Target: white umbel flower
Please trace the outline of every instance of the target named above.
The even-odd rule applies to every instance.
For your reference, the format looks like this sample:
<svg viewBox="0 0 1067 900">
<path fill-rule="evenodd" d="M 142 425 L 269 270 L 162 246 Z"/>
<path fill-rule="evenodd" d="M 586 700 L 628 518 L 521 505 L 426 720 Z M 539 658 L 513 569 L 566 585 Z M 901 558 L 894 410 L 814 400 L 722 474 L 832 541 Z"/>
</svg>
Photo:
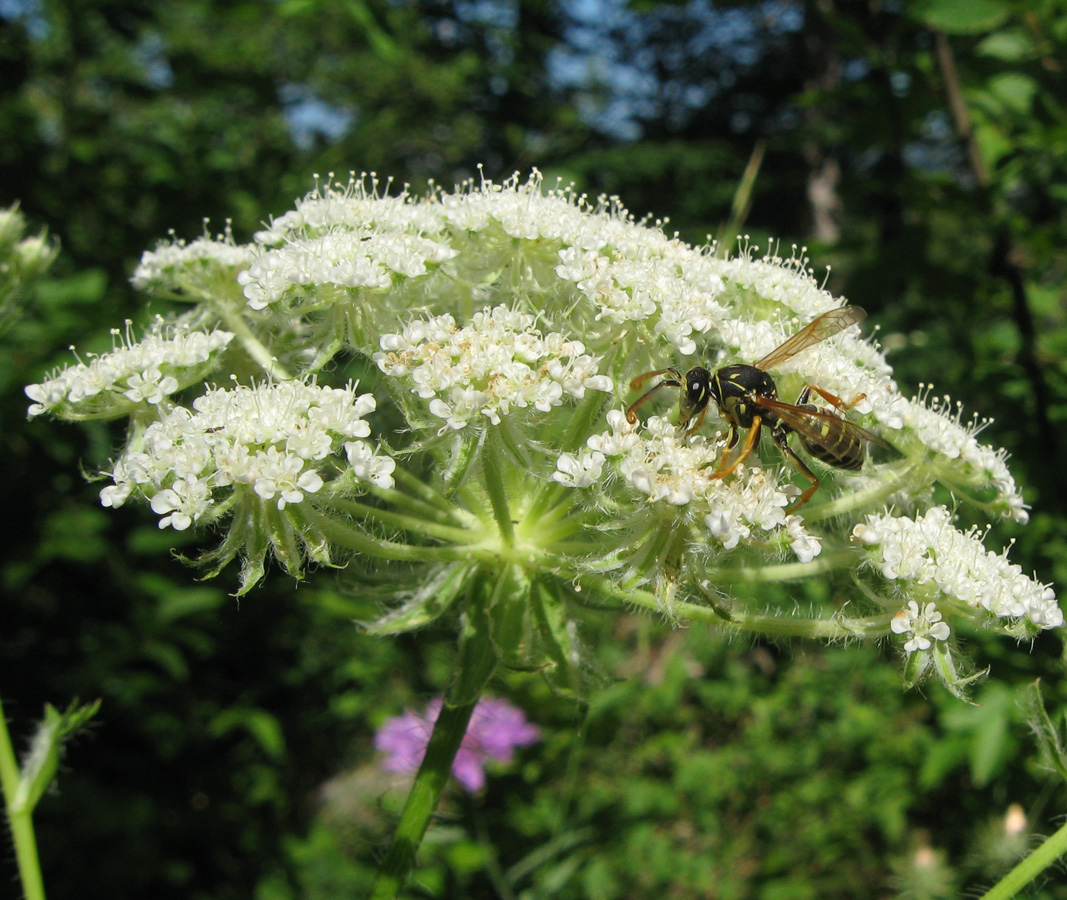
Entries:
<svg viewBox="0 0 1067 900">
<path fill-rule="evenodd" d="M 494 622 L 516 610 L 515 628 L 493 629 L 500 660 L 523 660 L 527 648 L 542 648 L 569 690 L 578 646 L 563 606 L 582 591 L 748 632 L 832 637 L 901 635 L 909 684 L 934 671 L 958 694 L 970 680 L 957 665 L 953 618 L 1025 639 L 1065 621 L 1052 591 L 982 546 L 986 533 L 957 530 L 945 508 L 929 509 L 935 486 L 961 504 L 1025 522 L 1027 508 L 1007 469 L 1005 452 L 978 442 L 982 424 L 921 386 L 914 398 L 901 391 L 880 349 L 856 327 L 828 334 L 766 367 L 781 403 L 796 402 L 802 391 L 824 410 L 841 397 L 839 416 L 873 433 L 845 470 L 819 449 L 819 429 L 792 437 L 786 453 L 770 413 L 759 444 L 709 395 L 682 386 L 700 409 L 680 408 L 676 372 L 755 364 L 821 315 L 846 303 L 828 292 L 797 247 L 788 258 L 747 245 L 731 260 L 665 232 L 662 223 L 635 220 L 614 197 L 589 198 L 564 185 L 547 186 L 537 172 L 496 184 L 482 177 L 419 198 L 371 175 L 324 183 L 243 246 L 230 235 L 164 244 L 143 256 L 134 285 L 190 305 L 181 322 L 29 386 L 32 416 L 130 417 L 129 440 L 100 496 L 106 507 L 147 500 L 165 529 L 228 525 L 217 549 L 200 558 L 213 575 L 240 556 L 242 593 L 263 577 L 268 553 L 296 578 L 307 565 L 376 556 L 428 580 L 399 588 L 403 602 L 382 629 L 410 630 L 443 614 L 462 623 L 494 582 Z M 781 592 L 730 592 L 730 586 L 832 577 L 841 575 L 837 602 L 803 612 Z M 371 434 L 372 394 L 391 406 L 379 416 L 387 434 Z M 270 384 L 209 390 L 207 378 L 244 384 L 262 372 Z M 809 502 L 796 504 L 806 472 L 795 460 L 811 467 Z M 880 512 L 886 503 L 907 504 L 913 519 Z M 358 375 L 366 394 L 318 385 L 347 383 Z M 626 420 L 644 385 L 639 423 Z M 190 406 L 176 405 L 181 390 L 200 397 Z"/>
</svg>

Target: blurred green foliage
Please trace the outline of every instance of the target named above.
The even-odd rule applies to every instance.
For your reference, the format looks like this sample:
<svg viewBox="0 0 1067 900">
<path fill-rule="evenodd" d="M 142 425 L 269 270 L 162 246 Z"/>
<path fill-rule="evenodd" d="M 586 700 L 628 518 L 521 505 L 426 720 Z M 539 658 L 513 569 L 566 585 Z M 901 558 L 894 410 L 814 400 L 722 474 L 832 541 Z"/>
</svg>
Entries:
<svg viewBox="0 0 1067 900">
<path fill-rule="evenodd" d="M 814 265 L 832 264 L 829 286 L 871 312 L 904 385 L 932 382 L 993 422 L 985 436 L 1008 449 L 1034 508 L 1030 525 L 989 539 L 1016 539 L 1013 560 L 1064 590 L 1067 583 L 1066 369 L 1067 23 L 1056 0 L 926 0 L 922 4 L 694 3 L 409 2 L 74 0 L 4 5 L 0 26 L 0 204 L 19 200 L 32 232 L 46 226 L 64 252 L 3 339 L 0 368 L 0 435 L 8 529 L 0 571 L 5 626 L 0 637 L 0 689 L 17 735 L 46 704 L 102 698 L 92 733 L 70 747 L 57 792 L 43 799 L 36 818 L 47 885 L 53 897 L 291 898 L 360 895 L 369 882 L 403 791 L 374 766 L 373 729 L 406 705 L 421 706 L 444 686 L 451 649 L 433 631 L 391 642 L 363 637 L 352 622 L 370 619 L 374 598 L 340 596 L 326 571 L 299 588 L 280 576 L 237 606 L 223 581 L 197 585 L 144 515 L 100 510 L 90 475 L 109 457 L 117 437 L 106 430 L 24 422 L 23 386 L 78 349 L 108 346 L 108 329 L 147 315 L 125 282 L 139 254 L 172 229 L 187 239 L 230 218 L 242 238 L 308 188 L 315 173 L 367 170 L 419 187 L 536 166 L 661 218 L 691 241 L 718 232 L 755 144 L 767 145 L 744 228 L 756 243 L 807 244 Z M 1003 831 L 1008 808 L 1020 803 L 1035 833 L 1047 833 L 1064 814 L 1064 786 L 1041 768 L 1022 716 L 1025 686 L 1040 676 L 1053 720 L 1067 707 L 1060 640 L 1048 634 L 1033 648 L 983 642 L 993 676 L 969 708 L 941 692 L 901 694 L 896 666 L 879 648 L 743 645 L 641 619 L 591 612 L 583 633 L 604 678 L 582 709 L 554 695 L 533 675 L 499 684 L 544 729 L 545 741 L 493 776 L 483 797 L 452 796 L 424 846 L 413 896 L 533 898 L 955 896 L 989 885 L 1017 853 Z M 1067 898 L 1067 888 L 1051 877 L 1033 896 Z M 812 585 L 796 602 L 827 602 Z"/>
</svg>

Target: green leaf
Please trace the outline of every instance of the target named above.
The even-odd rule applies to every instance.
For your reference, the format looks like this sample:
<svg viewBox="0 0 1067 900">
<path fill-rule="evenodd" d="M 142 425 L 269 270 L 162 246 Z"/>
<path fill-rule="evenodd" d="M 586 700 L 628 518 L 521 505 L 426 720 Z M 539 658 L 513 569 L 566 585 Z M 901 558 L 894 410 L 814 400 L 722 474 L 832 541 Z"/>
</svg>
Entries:
<svg viewBox="0 0 1067 900">
<path fill-rule="evenodd" d="M 414 630 L 428 625 L 449 610 L 468 584 L 471 567 L 462 563 L 453 563 L 439 569 L 399 607 L 388 613 L 373 623 L 363 626 L 368 634 L 379 636 L 392 635 Z"/>
<path fill-rule="evenodd" d="M 995 692 L 985 691 L 982 697 L 981 715 L 977 717 L 970 759 L 971 774 L 975 784 L 981 787 L 989 783 L 1002 768 L 1010 753 L 1011 745 L 1011 708 L 1015 699 L 1008 689 Z"/>
<path fill-rule="evenodd" d="M 284 756 L 285 746 L 284 734 L 277 718 L 263 709 L 249 707 L 234 707 L 225 710 L 213 718 L 210 725 L 210 734 L 220 737 L 232 732 L 242 730 L 248 733 L 256 742 L 268 757 L 275 760 L 280 759 Z"/>
<path fill-rule="evenodd" d="M 1063 781 L 1067 783 L 1067 715 L 1060 711 L 1058 724 L 1054 722 L 1045 705 L 1040 686 L 1040 681 L 1035 681 L 1027 690 L 1025 697 L 1028 715 L 1028 724 L 1037 741 L 1041 753 L 1042 763 L 1056 772 Z"/>
<path fill-rule="evenodd" d="M 989 93 L 1007 109 L 1017 113 L 1026 113 L 1030 110 L 1034 96 L 1039 92 L 1039 86 L 1030 76 L 1015 72 L 1008 72 L 993 77 L 989 82 Z"/>
<path fill-rule="evenodd" d="M 159 599 L 157 610 L 157 614 L 161 622 L 171 623 L 192 615 L 219 609 L 228 602 L 224 591 L 216 587 L 183 585 L 176 590 L 171 581 L 161 578 L 153 579 L 156 589 L 156 595 Z M 143 578 L 142 583 L 150 582 L 148 578 Z"/>
<path fill-rule="evenodd" d="M 1002 0 L 927 0 L 912 7 L 914 15 L 927 26 L 951 35 L 976 34 L 994 29 L 1006 20 L 1011 13 L 1011 6 Z"/>
<path fill-rule="evenodd" d="M 976 54 L 1010 62 L 1032 58 L 1036 51 L 1032 41 L 1026 33 L 1020 30 L 1012 29 L 993 33 L 981 41 L 976 48 Z"/>
<path fill-rule="evenodd" d="M 63 743 L 78 730 L 82 728 L 99 710 L 101 701 L 97 699 L 94 703 L 79 707 L 74 702 L 62 713 L 49 704 L 45 708 L 45 714 L 30 742 L 30 748 L 22 762 L 18 786 L 12 806 L 31 811 L 54 779 L 61 756 Z"/>
</svg>

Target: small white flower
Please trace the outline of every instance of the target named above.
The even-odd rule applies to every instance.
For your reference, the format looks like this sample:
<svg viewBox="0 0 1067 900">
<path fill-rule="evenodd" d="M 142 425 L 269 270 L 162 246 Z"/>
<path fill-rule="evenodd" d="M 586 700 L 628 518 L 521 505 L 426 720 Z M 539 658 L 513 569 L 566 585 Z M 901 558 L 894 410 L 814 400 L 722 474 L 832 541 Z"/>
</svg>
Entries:
<svg viewBox="0 0 1067 900">
<path fill-rule="evenodd" d="M 561 454 L 557 462 L 557 470 L 551 478 L 567 487 L 585 488 L 597 483 L 602 475 L 605 458 L 604 454 L 598 451 L 584 450 L 577 456 L 567 453 Z"/>
<path fill-rule="evenodd" d="M 805 529 L 802 517 L 791 515 L 786 518 L 787 531 L 789 536 L 790 545 L 800 562 L 805 563 L 811 562 L 813 558 L 821 553 L 822 547 L 820 538 Z"/>
<path fill-rule="evenodd" d="M 159 528 L 172 527 L 177 531 L 185 530 L 206 511 L 210 504 L 210 489 L 206 483 L 196 478 L 185 479 L 180 478 L 173 481 L 170 487 L 156 493 L 151 499 L 151 508 L 159 515 L 163 516 L 158 523 Z"/>
<path fill-rule="evenodd" d="M 128 480 L 120 484 L 109 485 L 102 489 L 100 493 L 100 501 L 102 506 L 109 508 L 120 508 L 128 498 L 133 488 L 133 483 Z"/>
<path fill-rule="evenodd" d="M 352 441 L 344 445 L 348 461 L 357 479 L 375 484 L 379 488 L 388 489 L 394 487 L 394 480 L 392 475 L 396 467 L 396 462 L 390 457 L 377 454 L 367 442 L 361 441 Z"/>
<path fill-rule="evenodd" d="M 932 640 L 947 641 L 951 630 L 934 603 L 926 603 L 921 610 L 918 603 L 913 600 L 908 603 L 907 607 L 896 614 L 889 625 L 895 634 L 910 634 L 911 636 L 904 646 L 905 652 L 910 653 L 928 650 L 932 645 Z"/>
<path fill-rule="evenodd" d="M 141 372 L 135 373 L 126 379 L 127 390 L 123 394 L 127 399 L 138 403 L 143 402 L 152 405 L 157 405 L 166 397 L 176 392 L 181 388 L 177 379 L 170 375 L 164 376 L 158 367 L 153 367 Z"/>
<path fill-rule="evenodd" d="M 264 451 L 257 452 L 251 459 L 242 476 L 243 481 L 252 485 L 256 494 L 263 500 L 272 500 L 277 496 L 277 509 L 284 509 L 286 505 L 302 502 L 305 492 L 314 493 L 322 487 L 323 481 L 316 471 L 304 469 L 305 461 L 295 454 L 284 453 L 276 446 L 270 446 Z"/>
</svg>

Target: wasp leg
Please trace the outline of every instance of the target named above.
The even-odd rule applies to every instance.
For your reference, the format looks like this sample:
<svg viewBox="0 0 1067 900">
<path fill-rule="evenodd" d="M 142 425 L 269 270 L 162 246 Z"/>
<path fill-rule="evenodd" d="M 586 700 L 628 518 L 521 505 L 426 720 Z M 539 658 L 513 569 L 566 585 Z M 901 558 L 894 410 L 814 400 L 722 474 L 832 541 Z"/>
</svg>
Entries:
<svg viewBox="0 0 1067 900">
<path fill-rule="evenodd" d="M 731 425 L 729 430 L 727 442 L 719 461 L 715 466 L 716 473 L 724 469 L 727 460 L 732 450 L 736 446 L 738 439 L 738 432 L 736 427 Z M 711 467 L 711 463 L 705 463 L 699 468 L 704 469 Z M 721 476 L 715 475 L 716 479 Z"/>
<path fill-rule="evenodd" d="M 800 498 L 785 511 L 786 515 L 790 515 L 809 501 L 818 489 L 821 483 L 818 478 L 810 469 L 795 453 L 789 446 L 787 442 L 787 434 L 775 435 L 775 441 L 791 464 L 806 478 L 812 483 L 801 494 Z"/>
<path fill-rule="evenodd" d="M 839 397 L 814 385 L 806 385 L 799 396 L 796 406 L 801 406 L 806 404 L 812 391 L 816 392 L 825 400 L 837 409 L 845 410 L 850 409 L 866 398 L 866 394 L 862 393 L 858 394 L 849 401 L 845 401 Z"/>
<path fill-rule="evenodd" d="M 699 429 L 703 422 L 707 409 L 706 405 L 697 415 L 693 424 L 686 428 L 685 429 L 685 434 L 687 435 L 695 433 Z M 687 423 L 679 423 L 680 428 L 684 428 Z"/>
<path fill-rule="evenodd" d="M 713 480 L 719 480 L 733 473 L 752 451 L 758 442 L 761 428 L 761 417 L 757 415 L 753 417 L 744 445 L 736 458 L 729 466 L 725 466 L 726 460 L 732 448 L 736 443 L 737 430 L 732 426 L 726 449 L 720 462 L 719 468 L 709 477 Z"/>
<path fill-rule="evenodd" d="M 645 373 L 634 378 L 630 384 L 631 390 L 638 390 L 648 379 L 668 373 L 671 377 L 663 380 L 648 390 L 626 409 L 626 419 L 632 426 L 639 421 L 635 410 L 663 387 L 682 387 L 681 375 L 675 368 L 666 368 Z"/>
</svg>

